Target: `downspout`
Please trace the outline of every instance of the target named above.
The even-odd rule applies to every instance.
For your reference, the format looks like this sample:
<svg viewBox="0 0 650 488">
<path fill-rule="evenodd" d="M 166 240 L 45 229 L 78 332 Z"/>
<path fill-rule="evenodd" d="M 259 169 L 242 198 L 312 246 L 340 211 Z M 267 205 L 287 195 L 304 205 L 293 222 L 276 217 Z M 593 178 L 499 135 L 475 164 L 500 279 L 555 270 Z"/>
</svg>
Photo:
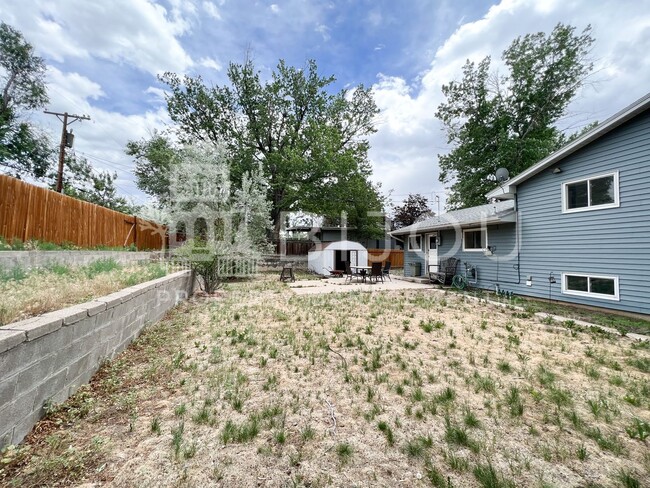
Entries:
<svg viewBox="0 0 650 488">
<path fill-rule="evenodd" d="M 517 251 L 517 264 L 513 265 L 513 268 L 517 270 L 518 278 L 517 282 L 511 281 L 499 281 L 499 267 L 498 256 L 495 254 L 497 261 L 497 268 L 495 284 L 504 284 L 514 284 L 518 285 L 521 284 L 520 257 L 520 237 L 519 235 L 520 231 L 518 214 L 519 216 L 518 203 L 518 195 L 515 191 L 514 197 L 515 221 L 515 232 Z"/>
</svg>

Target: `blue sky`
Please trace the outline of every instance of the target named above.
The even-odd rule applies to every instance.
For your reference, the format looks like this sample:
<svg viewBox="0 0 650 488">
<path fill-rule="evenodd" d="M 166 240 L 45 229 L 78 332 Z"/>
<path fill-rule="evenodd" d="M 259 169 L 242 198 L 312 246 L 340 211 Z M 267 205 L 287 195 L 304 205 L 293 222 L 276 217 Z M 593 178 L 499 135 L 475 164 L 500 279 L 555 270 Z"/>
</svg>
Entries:
<svg viewBox="0 0 650 488">
<path fill-rule="evenodd" d="M 593 120 L 602 120 L 648 92 L 650 83 L 650 0 L 505 0 L 498 2 L 463 0 L 454 1 L 286 0 L 264 1 L 242 0 L 0 0 L 0 18 L 21 31 L 48 63 L 49 110 L 90 114 L 92 121 L 74 125 L 76 152 L 88 157 L 95 167 L 119 172 L 118 189 L 139 204 L 147 200 L 137 189 L 130 172 L 134 163 L 123 153 L 127 140 L 142 138 L 170 124 L 162 98 L 164 86 L 157 81 L 156 74 L 168 71 L 202 76 L 207 83 L 224 84 L 228 62 L 243 62 L 248 52 L 265 77 L 282 57 L 293 66 L 302 66 L 307 59 L 315 59 L 322 75 L 336 76 L 335 90 L 363 84 L 372 87 L 381 113 L 376 120 L 377 133 L 371 137 L 370 159 L 374 169 L 374 178 L 397 204 L 410 192 L 444 198 L 444 189 L 438 181 L 437 155 L 449 150 L 441 127 L 433 115 L 442 98 L 441 85 L 459 77 L 465 59 L 477 61 L 490 54 L 497 69 L 500 54 L 515 37 L 531 32 L 550 32 L 558 22 L 568 23 L 581 30 L 591 23 L 596 41 L 592 54 L 596 70 L 558 125 L 572 131 Z M 35 113 L 31 119 L 47 127 L 56 139 L 61 130 L 58 120 Z"/>
</svg>

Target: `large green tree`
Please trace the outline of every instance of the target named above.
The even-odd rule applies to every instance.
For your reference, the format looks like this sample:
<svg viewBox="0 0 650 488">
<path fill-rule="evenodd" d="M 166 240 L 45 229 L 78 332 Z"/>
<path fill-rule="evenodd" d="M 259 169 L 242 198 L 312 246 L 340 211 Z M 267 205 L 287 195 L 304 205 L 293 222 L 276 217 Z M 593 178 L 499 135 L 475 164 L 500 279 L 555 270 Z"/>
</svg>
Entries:
<svg viewBox="0 0 650 488">
<path fill-rule="evenodd" d="M 309 61 L 304 69 L 289 67 L 281 60 L 268 81 L 262 81 L 251 60 L 241 64 L 230 64 L 228 71 L 230 84 L 226 86 L 206 86 L 201 78 L 182 77 L 168 72 L 160 78 L 170 88 L 167 100 L 169 113 L 173 121 L 178 124 L 178 137 L 183 143 L 196 140 L 225 144 L 232 157 L 231 176 L 235 185 L 260 163 L 269 185 L 268 191 L 275 236 L 278 236 L 282 221 L 282 212 L 299 210 L 335 218 L 343 211 L 348 212 L 348 223 L 367 236 L 382 233 L 381 219 L 367 219 L 367 210 L 381 211 L 383 203 L 377 189 L 368 181 L 372 170 L 367 159 L 368 143 L 366 137 L 375 131 L 373 120 L 378 111 L 370 90 L 362 86 L 332 94 L 328 90 L 335 78 L 319 76 L 315 61 Z"/>
<path fill-rule="evenodd" d="M 43 59 L 35 54 L 33 46 L 24 39 L 21 33 L 2 21 L 0 25 L 0 166 L 8 173 L 18 177 L 29 176 L 40 178 L 45 176 L 52 159 L 53 149 L 47 137 L 25 119 L 25 113 L 44 107 L 48 100 L 45 82 L 45 64 Z"/>
<path fill-rule="evenodd" d="M 151 138 L 127 142 L 126 154 L 135 158 L 135 167 L 136 185 L 143 191 L 156 199 L 159 208 L 164 208 L 170 205 L 170 178 L 173 166 L 178 163 L 178 152 L 164 135 L 155 131 Z"/>
<path fill-rule="evenodd" d="M 442 86 L 446 101 L 439 105 L 436 115 L 443 123 L 452 150 L 446 154 L 439 155 L 440 181 L 450 185 L 451 194 L 447 200 L 447 208 L 455 209 L 487 203 L 484 195 L 495 187 L 494 174 L 499 167 L 506 167 L 512 175 L 519 173 L 557 149 L 568 140 L 556 125 L 559 119 L 566 114 L 567 107 L 592 70 L 592 63 L 587 59 L 594 39 L 590 36 L 590 26 L 577 35 L 573 26 L 558 24 L 548 36 L 542 32 L 517 38 L 503 53 L 502 58 L 507 74 L 490 72 L 490 56 L 477 64 L 467 61 L 463 69 L 463 79 Z"/>
</svg>

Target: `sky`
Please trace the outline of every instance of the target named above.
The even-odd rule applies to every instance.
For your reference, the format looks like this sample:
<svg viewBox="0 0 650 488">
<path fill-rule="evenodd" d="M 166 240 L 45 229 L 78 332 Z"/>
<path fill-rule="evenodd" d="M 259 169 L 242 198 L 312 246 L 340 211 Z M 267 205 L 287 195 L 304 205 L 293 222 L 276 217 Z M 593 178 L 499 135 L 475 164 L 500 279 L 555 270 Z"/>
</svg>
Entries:
<svg viewBox="0 0 650 488">
<path fill-rule="evenodd" d="M 438 180 L 438 156 L 450 150 L 441 124 L 434 115 L 443 98 L 441 85 L 460 79 L 462 65 L 468 60 L 477 62 L 490 55 L 497 70 L 502 52 L 516 37 L 535 32 L 550 33 L 558 22 L 573 25 L 579 33 L 590 24 L 595 42 L 590 55 L 596 68 L 557 125 L 570 133 L 595 120 L 602 121 L 650 91 L 650 0 L 504 0 L 498 3 L 484 0 L 117 0 L 0 0 L 0 19 L 19 30 L 46 61 L 50 111 L 90 115 L 91 121 L 73 123 L 76 154 L 85 156 L 97 170 L 117 171 L 117 190 L 137 204 L 145 204 L 149 198 L 138 190 L 132 172 L 134 161 L 123 152 L 128 141 L 141 139 L 172 125 L 165 107 L 164 88 L 156 76 L 167 71 L 201 77 L 210 85 L 227 84 L 227 65 L 251 57 L 265 79 L 281 59 L 298 68 L 314 58 L 321 75 L 336 77 L 332 89 L 371 87 L 380 112 L 376 120 L 377 132 L 371 136 L 369 158 L 373 168 L 373 177 L 393 204 L 400 204 L 409 193 L 419 193 L 429 198 L 432 209 L 438 212 L 437 196 L 444 212 L 445 188 Z M 47 129 L 58 142 L 62 124 L 54 117 L 38 113 L 29 114 L 29 119 Z"/>
</svg>

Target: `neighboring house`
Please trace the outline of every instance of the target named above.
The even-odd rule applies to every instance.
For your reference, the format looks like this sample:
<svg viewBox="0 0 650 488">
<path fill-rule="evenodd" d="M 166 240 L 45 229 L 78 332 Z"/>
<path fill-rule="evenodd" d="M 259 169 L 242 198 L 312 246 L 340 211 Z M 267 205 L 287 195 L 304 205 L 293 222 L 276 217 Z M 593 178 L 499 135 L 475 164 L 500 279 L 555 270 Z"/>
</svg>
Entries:
<svg viewBox="0 0 650 488">
<path fill-rule="evenodd" d="M 306 239 L 315 243 L 325 243 L 345 240 L 349 240 L 357 242 L 369 249 L 401 249 L 401 243 L 396 239 L 390 235 L 386 234 L 384 239 L 372 239 L 362 238 L 357 235 L 355 227 L 321 226 L 296 226 L 286 229 L 290 236 L 296 234 L 306 236 Z"/>
<path fill-rule="evenodd" d="M 572 142 L 508 181 L 487 195 L 494 203 L 447 213 L 391 233 L 405 242 L 405 275 L 412 275 L 419 262 L 422 276 L 442 258 L 455 257 L 461 261 L 457 272 L 463 275 L 465 262 L 477 268 L 477 286 L 492 290 L 496 288 L 518 294 L 645 314 L 650 314 L 650 129 L 650 93 Z"/>
</svg>

